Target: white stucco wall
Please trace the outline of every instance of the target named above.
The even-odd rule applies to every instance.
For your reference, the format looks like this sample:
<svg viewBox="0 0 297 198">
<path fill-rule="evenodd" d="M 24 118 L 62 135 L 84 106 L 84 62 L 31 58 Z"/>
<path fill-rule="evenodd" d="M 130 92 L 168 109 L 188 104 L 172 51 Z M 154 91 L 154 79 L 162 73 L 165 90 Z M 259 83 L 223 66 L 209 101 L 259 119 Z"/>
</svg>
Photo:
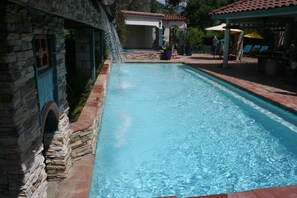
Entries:
<svg viewBox="0 0 297 198">
<path fill-rule="evenodd" d="M 169 42 L 170 28 L 173 27 L 178 27 L 180 30 L 185 31 L 187 28 L 187 23 L 186 25 L 185 21 L 163 21 L 164 35 L 164 40 L 165 42 Z"/>
<path fill-rule="evenodd" d="M 152 48 L 156 35 L 155 28 L 160 28 L 160 29 L 164 28 L 164 34 L 163 41 L 169 42 L 170 34 L 170 27 L 178 27 L 181 31 L 185 31 L 187 27 L 186 21 L 163 21 L 164 16 L 149 15 L 142 15 L 138 14 L 126 13 L 125 16 L 125 22 L 127 26 L 128 34 L 126 43 L 123 46 L 124 48 L 137 49 Z M 161 39 L 162 37 L 158 37 L 157 43 L 159 43 L 159 38 Z"/>
<path fill-rule="evenodd" d="M 135 25 L 146 26 L 150 26 L 159 27 L 159 22 L 162 28 L 162 17 L 142 16 L 128 15 L 126 16 L 125 17 L 125 21 L 126 25 Z"/>
<path fill-rule="evenodd" d="M 187 27 L 187 23 L 186 25 L 185 21 L 163 21 L 163 25 L 164 29 L 169 28 L 173 26 L 178 27 L 180 29 L 186 29 Z"/>
</svg>

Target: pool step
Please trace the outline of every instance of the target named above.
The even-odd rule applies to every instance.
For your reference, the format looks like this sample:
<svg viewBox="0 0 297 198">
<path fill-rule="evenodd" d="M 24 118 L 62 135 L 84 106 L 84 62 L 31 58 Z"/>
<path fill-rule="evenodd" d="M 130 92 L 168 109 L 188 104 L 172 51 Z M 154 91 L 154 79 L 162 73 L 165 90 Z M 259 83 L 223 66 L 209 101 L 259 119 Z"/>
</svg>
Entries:
<svg viewBox="0 0 297 198">
<path fill-rule="evenodd" d="M 171 60 L 172 59 L 181 59 L 179 58 L 181 57 L 176 54 L 172 54 Z"/>
<path fill-rule="evenodd" d="M 180 56 L 178 56 L 177 51 L 176 49 L 173 49 L 171 59 L 180 59 Z"/>
</svg>

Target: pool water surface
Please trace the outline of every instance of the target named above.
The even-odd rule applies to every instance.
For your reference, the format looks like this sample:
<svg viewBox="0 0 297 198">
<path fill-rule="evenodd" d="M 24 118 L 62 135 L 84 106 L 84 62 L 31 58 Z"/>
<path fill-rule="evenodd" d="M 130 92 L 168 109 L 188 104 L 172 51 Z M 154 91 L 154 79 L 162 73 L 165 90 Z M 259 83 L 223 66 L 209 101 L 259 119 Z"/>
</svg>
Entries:
<svg viewBox="0 0 297 198">
<path fill-rule="evenodd" d="M 113 64 L 111 70 L 102 120 L 99 135 L 89 197 L 154 197 L 174 195 L 181 197 L 235 192 L 259 188 L 297 184 L 297 120 L 296 115 L 283 110 L 201 72 L 182 64 L 163 64 L 126 63 L 119 65 Z"/>
</svg>

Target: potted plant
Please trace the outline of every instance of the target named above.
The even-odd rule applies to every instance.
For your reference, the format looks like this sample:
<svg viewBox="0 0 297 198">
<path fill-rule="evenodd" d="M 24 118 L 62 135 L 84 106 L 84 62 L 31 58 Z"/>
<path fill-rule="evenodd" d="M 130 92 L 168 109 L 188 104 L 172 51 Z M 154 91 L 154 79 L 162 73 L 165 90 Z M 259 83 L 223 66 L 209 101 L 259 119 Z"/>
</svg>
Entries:
<svg viewBox="0 0 297 198">
<path fill-rule="evenodd" d="M 161 55 L 161 60 L 170 60 L 172 55 L 172 46 L 168 44 L 166 44 L 162 46 L 163 51 Z"/>
<path fill-rule="evenodd" d="M 187 45 L 185 47 L 185 52 L 186 56 L 191 56 L 193 52 L 193 49 L 192 44 L 191 46 L 188 42 Z"/>
</svg>

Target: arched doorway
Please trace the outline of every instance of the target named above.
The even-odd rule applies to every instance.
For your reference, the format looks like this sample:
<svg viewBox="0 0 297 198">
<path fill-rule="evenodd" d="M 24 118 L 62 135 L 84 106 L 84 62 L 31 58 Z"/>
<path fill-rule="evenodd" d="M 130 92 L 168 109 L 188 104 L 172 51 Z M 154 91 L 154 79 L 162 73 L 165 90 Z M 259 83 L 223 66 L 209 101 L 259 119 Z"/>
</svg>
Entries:
<svg viewBox="0 0 297 198">
<path fill-rule="evenodd" d="M 42 120 L 43 139 L 44 149 L 43 153 L 45 160 L 45 165 L 46 165 L 45 169 L 47 173 L 47 181 L 55 181 L 62 180 L 66 177 L 71 164 L 71 162 L 70 133 L 68 129 L 69 123 L 68 117 L 65 113 L 60 115 L 59 109 L 56 103 L 52 101 L 45 104 L 41 114 Z"/>
<path fill-rule="evenodd" d="M 174 14 L 166 14 L 163 22 L 164 30 L 164 39 L 166 43 L 173 45 L 174 39 L 175 41 L 175 47 L 178 48 L 178 53 L 182 55 L 184 54 L 185 42 L 185 32 L 187 28 L 186 19 L 185 17 Z"/>
<path fill-rule="evenodd" d="M 49 179 L 53 176 L 50 174 L 54 172 L 50 170 L 51 168 L 49 167 L 53 158 L 55 157 L 51 151 L 49 150 L 53 142 L 54 136 L 56 131 L 58 131 L 59 119 L 59 110 L 56 104 L 57 103 L 55 103 L 51 101 L 46 104 L 45 105 L 42 112 L 42 121 L 43 139 L 43 143 L 44 147 L 43 154 L 45 158 L 46 171 L 48 176 L 47 178 Z"/>
</svg>

